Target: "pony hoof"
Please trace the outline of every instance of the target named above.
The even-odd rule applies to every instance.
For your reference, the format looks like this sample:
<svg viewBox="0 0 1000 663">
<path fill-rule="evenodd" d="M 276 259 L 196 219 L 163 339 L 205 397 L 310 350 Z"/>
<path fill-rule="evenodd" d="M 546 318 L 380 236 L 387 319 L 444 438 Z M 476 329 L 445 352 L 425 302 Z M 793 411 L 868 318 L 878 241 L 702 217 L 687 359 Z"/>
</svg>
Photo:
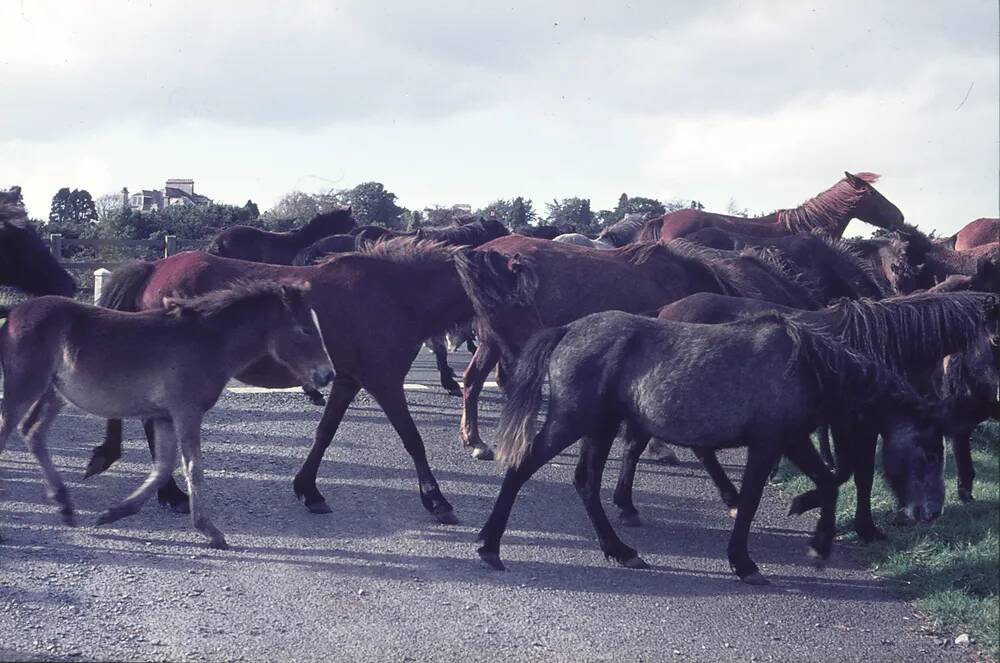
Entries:
<svg viewBox="0 0 1000 663">
<path fill-rule="evenodd" d="M 306 394 L 308 397 L 311 404 L 322 407 L 326 405 L 326 400 L 322 393 L 318 392 Z"/>
<path fill-rule="evenodd" d="M 865 543 L 873 543 L 877 541 L 883 541 L 887 539 L 886 535 L 881 530 L 874 526 L 857 531 L 858 536 L 861 541 Z"/>
<path fill-rule="evenodd" d="M 771 583 L 761 574 L 757 570 L 745 576 L 741 576 L 740 580 L 747 584 L 757 586 L 765 586 Z"/>
<path fill-rule="evenodd" d="M 472 445 L 471 455 L 474 459 L 486 461 L 492 461 L 495 457 L 492 449 L 480 442 Z"/>
<path fill-rule="evenodd" d="M 649 569 L 649 566 L 640 556 L 636 555 L 625 560 L 619 562 L 623 567 L 631 569 Z"/>
<path fill-rule="evenodd" d="M 230 546 L 225 539 L 220 537 L 221 538 L 211 540 L 209 544 L 209 548 L 220 550 L 229 550 Z"/>
<path fill-rule="evenodd" d="M 63 512 L 61 513 L 64 524 L 70 527 L 76 527 L 76 522 L 75 515 L 73 511 Z"/>
<path fill-rule="evenodd" d="M 619 520 L 623 526 L 630 527 L 638 527 L 642 526 L 642 523 L 638 513 L 621 513 L 619 516 Z"/>
<path fill-rule="evenodd" d="M 115 522 L 125 516 L 125 513 L 114 509 L 108 509 L 99 515 L 95 524 L 98 526 Z"/>
<path fill-rule="evenodd" d="M 966 503 L 970 503 L 976 500 L 975 499 L 970 490 L 959 488 L 958 491 L 958 495 L 961 502 Z"/>
<path fill-rule="evenodd" d="M 664 448 L 660 450 L 647 452 L 647 458 L 651 461 L 660 464 L 670 466 L 676 466 L 680 465 L 680 460 L 674 452 L 668 448 Z"/>
<path fill-rule="evenodd" d="M 477 551 L 480 558 L 483 562 L 491 568 L 498 571 L 506 571 L 505 567 L 500 558 L 499 553 L 489 552 L 481 550 Z"/>
<path fill-rule="evenodd" d="M 102 473 L 110 467 L 112 463 L 106 459 L 103 455 L 96 454 L 91 457 L 85 470 L 83 477 L 85 479 L 98 474 Z"/>
<path fill-rule="evenodd" d="M 190 508 L 189 501 L 186 499 L 182 501 L 172 502 L 165 503 L 174 513 L 181 514 L 190 514 Z"/>
<path fill-rule="evenodd" d="M 453 389 L 448 389 L 446 390 L 449 395 L 455 397 L 462 397 L 463 393 L 461 389 L 459 388 L 455 388 Z"/>
<path fill-rule="evenodd" d="M 736 507 L 731 507 L 727 510 L 727 514 L 732 518 L 735 519 L 738 515 L 738 508 Z"/>
<path fill-rule="evenodd" d="M 447 525 L 455 525 L 459 523 L 458 519 L 455 515 L 453 509 L 449 508 L 448 509 L 436 511 L 433 514 L 439 523 Z"/>
<path fill-rule="evenodd" d="M 332 510 L 324 499 L 320 498 L 319 500 L 311 503 L 307 502 L 305 505 L 309 512 L 316 514 L 327 514 L 332 513 Z"/>
</svg>

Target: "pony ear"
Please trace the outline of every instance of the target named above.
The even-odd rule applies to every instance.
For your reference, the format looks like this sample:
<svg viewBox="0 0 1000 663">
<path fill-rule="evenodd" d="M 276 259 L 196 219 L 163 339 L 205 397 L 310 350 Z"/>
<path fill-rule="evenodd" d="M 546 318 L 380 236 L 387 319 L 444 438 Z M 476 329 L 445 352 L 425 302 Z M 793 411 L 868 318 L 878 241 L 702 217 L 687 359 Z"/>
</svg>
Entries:
<svg viewBox="0 0 1000 663">
<path fill-rule="evenodd" d="M 867 186 L 867 183 L 863 180 L 855 175 L 845 170 L 845 177 L 851 184 L 857 188 L 861 188 Z"/>
<path fill-rule="evenodd" d="M 516 253 L 508 259 L 508 268 L 511 272 L 515 273 L 521 270 L 523 266 L 523 262 L 520 253 Z"/>
</svg>

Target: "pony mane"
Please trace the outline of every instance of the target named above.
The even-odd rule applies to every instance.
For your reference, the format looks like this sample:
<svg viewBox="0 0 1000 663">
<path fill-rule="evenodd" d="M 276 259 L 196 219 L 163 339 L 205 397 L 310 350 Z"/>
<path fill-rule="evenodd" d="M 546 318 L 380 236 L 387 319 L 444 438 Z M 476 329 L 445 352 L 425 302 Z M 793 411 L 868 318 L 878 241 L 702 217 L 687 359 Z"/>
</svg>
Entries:
<svg viewBox="0 0 1000 663">
<path fill-rule="evenodd" d="M 271 281 L 251 280 L 240 280 L 232 283 L 229 287 L 193 297 L 171 297 L 166 300 L 166 312 L 177 318 L 193 316 L 203 321 L 211 322 L 235 306 L 253 302 L 259 305 L 271 298 L 287 298 L 289 285 Z"/>
<path fill-rule="evenodd" d="M 853 349 L 878 361 L 897 373 L 904 374 L 915 364 L 929 357 L 940 357 L 967 349 L 982 339 L 989 317 L 996 314 L 999 298 L 993 294 L 969 292 L 923 293 L 893 297 L 878 301 L 864 299 L 842 301 L 829 308 L 841 315 L 831 331 Z"/>
<path fill-rule="evenodd" d="M 769 274 L 777 281 L 787 286 L 793 295 L 803 302 L 815 305 L 819 302 L 820 298 L 814 285 L 805 281 L 774 253 L 755 248 L 748 248 L 737 251 L 730 251 L 712 248 L 694 243 L 679 237 L 669 242 L 668 246 L 676 253 L 703 263 L 715 272 L 717 276 L 726 286 L 723 294 L 762 299 L 757 289 L 743 282 L 733 271 L 733 261 L 740 260 L 752 263 Z"/>
<path fill-rule="evenodd" d="M 807 200 L 796 208 L 776 210 L 775 214 L 778 220 L 791 232 L 809 231 L 837 226 L 847 221 L 860 200 L 867 194 L 867 189 L 857 189 L 846 176 L 828 189 Z M 859 179 L 869 184 L 878 181 L 880 175 L 867 172 L 854 174 Z"/>
<path fill-rule="evenodd" d="M 881 297 L 889 297 L 892 293 L 888 283 L 875 269 L 872 263 L 864 259 L 854 245 L 847 240 L 834 237 L 823 231 L 815 230 L 812 234 L 822 241 L 853 267 L 868 277 L 877 288 Z"/>
<path fill-rule="evenodd" d="M 783 331 L 792 343 L 792 352 L 786 365 L 786 372 L 790 372 L 798 365 L 802 365 L 812 377 L 820 394 L 823 411 L 829 416 L 842 413 L 847 403 L 847 409 L 863 408 L 887 397 L 916 415 L 925 415 L 931 408 L 930 403 L 896 372 L 847 344 L 830 332 L 802 320 L 795 314 L 786 314 L 771 311 L 747 316 L 732 324 L 751 326 L 766 324 L 775 325 Z"/>
<path fill-rule="evenodd" d="M 610 241 L 615 247 L 620 247 L 637 239 L 637 235 L 644 225 L 646 221 L 645 215 L 641 214 L 627 214 L 624 218 L 613 224 L 599 233 L 596 239 Z"/>
<path fill-rule="evenodd" d="M 715 283 L 720 294 L 738 295 L 738 292 L 715 266 L 710 259 L 703 259 L 696 249 L 697 245 L 683 240 L 674 240 L 682 243 L 684 248 L 691 248 L 691 254 L 687 253 L 683 250 L 676 250 L 673 241 L 668 246 L 657 242 L 637 241 L 614 250 L 617 255 L 627 262 L 638 266 L 648 263 L 658 264 L 664 267 L 664 275 L 670 275 L 669 268 L 676 268 L 678 262 L 686 269 L 700 272 Z"/>
<path fill-rule="evenodd" d="M 433 263 L 437 264 L 450 262 L 460 251 L 462 247 L 449 245 L 443 242 L 409 236 L 384 239 L 370 243 L 362 243 L 356 254 L 394 263 L 412 265 Z M 336 260 L 338 256 L 334 256 L 326 261 Z"/>
</svg>

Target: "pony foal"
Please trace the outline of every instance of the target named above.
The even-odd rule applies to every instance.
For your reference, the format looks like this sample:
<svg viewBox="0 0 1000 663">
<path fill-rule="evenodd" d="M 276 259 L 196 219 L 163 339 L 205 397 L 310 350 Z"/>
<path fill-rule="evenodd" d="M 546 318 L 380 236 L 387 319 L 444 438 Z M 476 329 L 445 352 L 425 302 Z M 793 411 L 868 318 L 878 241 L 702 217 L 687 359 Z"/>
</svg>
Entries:
<svg viewBox="0 0 1000 663">
<path fill-rule="evenodd" d="M 200 434 L 204 414 L 213 407 L 229 379 L 263 356 L 272 356 L 306 384 L 321 386 L 332 379 L 332 371 L 313 312 L 303 299 L 309 284 L 245 283 L 188 300 L 164 297 L 164 308 L 137 313 L 114 312 L 53 295 L 35 299 L 13 309 L 0 333 L 0 360 L 5 381 L 5 396 L 0 407 L 0 452 L 16 427 L 40 465 L 50 493 L 67 524 L 74 524 L 74 511 L 66 488 L 46 448 L 45 435 L 66 400 L 87 412 L 102 417 L 141 417 L 151 419 L 156 430 L 155 464 L 146 481 L 124 501 L 101 514 L 96 524 L 110 523 L 135 512 L 171 476 L 179 443 L 190 494 L 192 522 L 214 548 L 228 548 L 224 535 L 211 522 L 204 502 Z"/>
</svg>

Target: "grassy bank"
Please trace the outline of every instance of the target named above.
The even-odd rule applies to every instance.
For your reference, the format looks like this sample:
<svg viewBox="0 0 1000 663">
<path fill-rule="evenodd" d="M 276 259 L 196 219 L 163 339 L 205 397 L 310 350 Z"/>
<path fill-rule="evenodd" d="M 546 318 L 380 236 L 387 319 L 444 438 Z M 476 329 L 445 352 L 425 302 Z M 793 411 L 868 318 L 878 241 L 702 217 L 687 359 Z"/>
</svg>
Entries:
<svg viewBox="0 0 1000 663">
<path fill-rule="evenodd" d="M 973 441 L 973 457 L 976 469 L 975 503 L 961 504 L 955 490 L 954 463 L 949 452 L 946 471 L 948 492 L 945 513 L 931 526 L 897 526 L 891 521 L 894 502 L 890 492 L 878 472 L 873 492 L 873 510 L 878 524 L 888 536 L 888 541 L 863 547 L 860 555 L 875 575 L 885 580 L 902 596 L 914 600 L 917 608 L 944 630 L 955 633 L 966 632 L 976 639 L 978 647 L 996 660 L 1000 657 L 1000 441 L 1000 426 L 992 422 L 980 426 Z M 854 483 L 848 483 L 841 492 L 838 504 L 838 528 L 846 540 L 856 540 L 852 528 L 855 500 Z M 784 491 L 794 495 L 813 486 L 811 482 L 784 464 L 777 479 Z"/>
</svg>

